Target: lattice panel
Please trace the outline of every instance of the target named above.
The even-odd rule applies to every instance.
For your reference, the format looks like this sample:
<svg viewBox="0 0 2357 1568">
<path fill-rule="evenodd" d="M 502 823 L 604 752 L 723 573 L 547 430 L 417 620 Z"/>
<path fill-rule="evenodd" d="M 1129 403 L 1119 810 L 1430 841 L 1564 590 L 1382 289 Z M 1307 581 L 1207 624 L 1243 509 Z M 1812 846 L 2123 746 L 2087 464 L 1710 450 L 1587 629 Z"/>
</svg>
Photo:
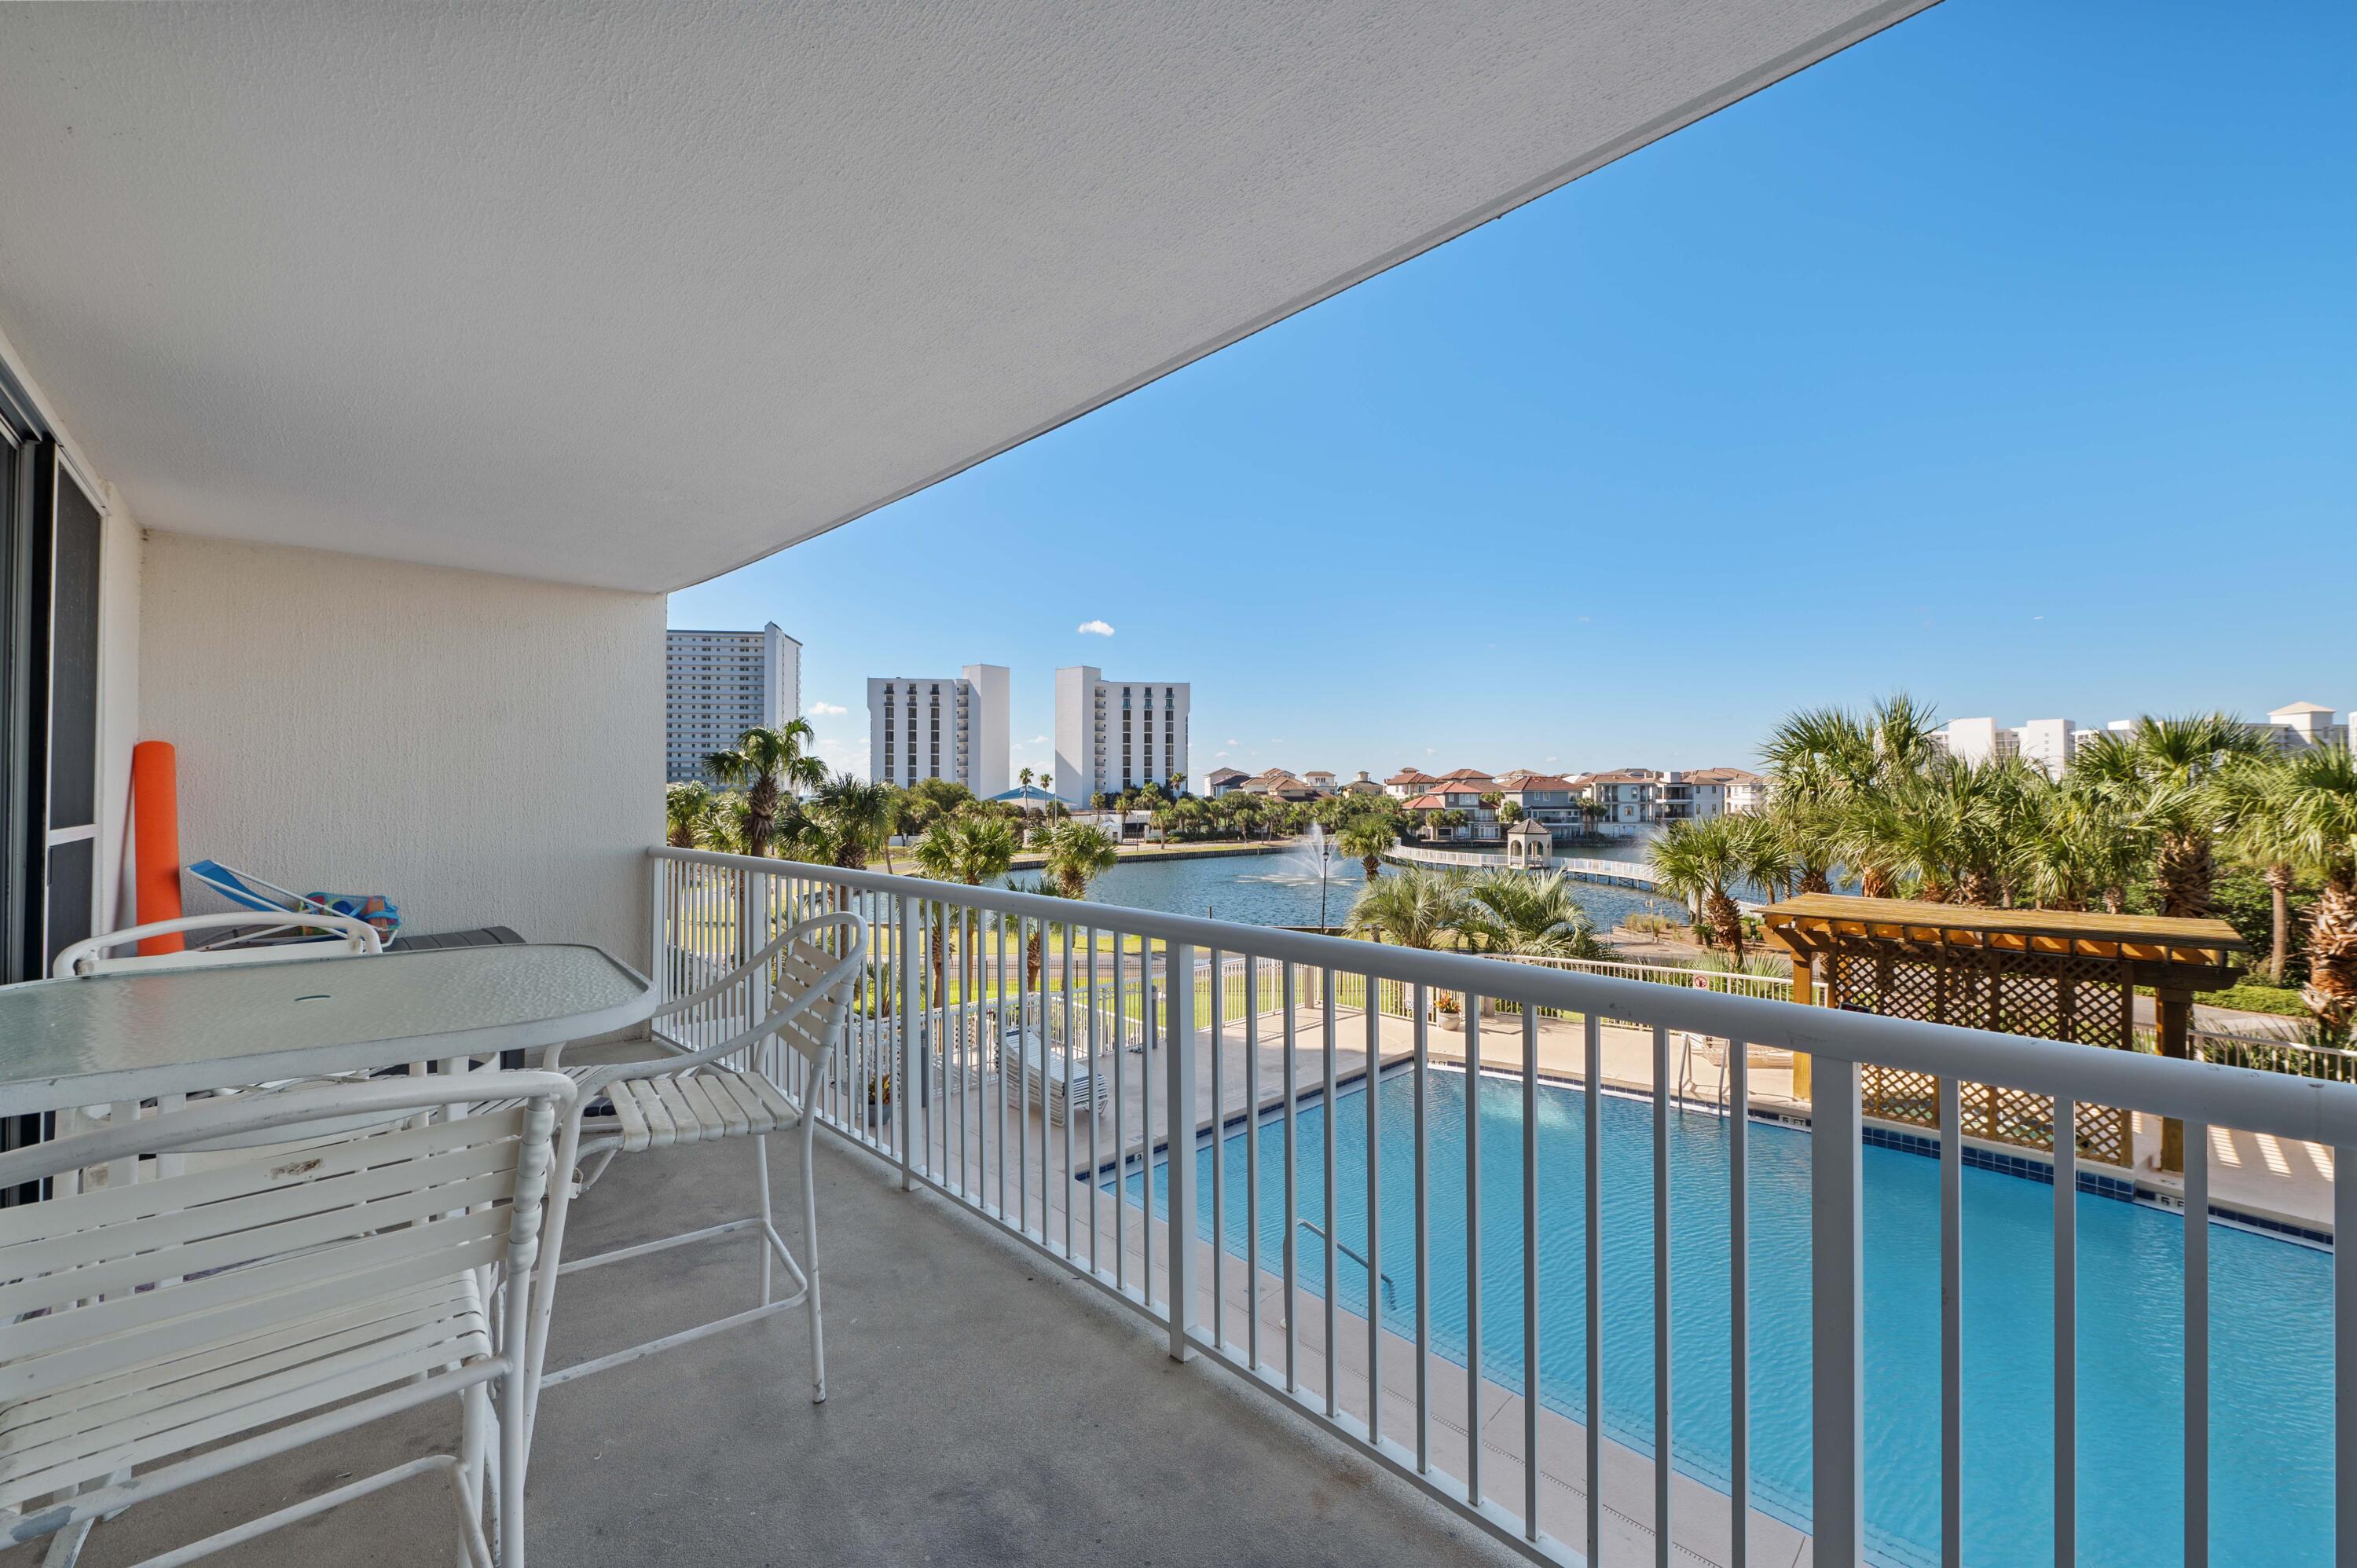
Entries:
<svg viewBox="0 0 2357 1568">
<path fill-rule="evenodd" d="M 1834 1004 L 1885 1015 L 1932 1021 L 2122 1049 L 2132 1044 L 2133 991 L 2121 963 L 2108 959 L 2021 954 L 1989 955 L 1986 966 L 1968 954 L 1953 962 L 1921 961 L 1875 954 L 1836 956 L 1832 962 Z M 2052 1100 L 2029 1091 L 1966 1081 L 1959 1087 L 1964 1133 L 1985 1141 L 2051 1152 L 2053 1141 Z M 1931 1075 L 1868 1065 L 1861 1072 L 1862 1108 L 1867 1116 L 1937 1129 L 1937 1080 Z M 2080 1157 L 2121 1167 L 2132 1164 L 2132 1118 L 2124 1109 L 2081 1102 L 2076 1114 Z"/>
<path fill-rule="evenodd" d="M 1960 1086 L 1964 1133 L 1985 1141 L 2051 1152 L 2053 1133 L 2052 1100 L 2029 1091 L 1967 1081 Z M 1860 1078 L 1862 1110 L 1867 1117 L 1937 1130 L 1937 1080 L 1930 1075 L 1868 1064 L 1862 1068 Z M 2126 1111 L 2084 1101 L 2078 1104 L 2077 1139 L 2081 1159 L 2125 1167 L 2131 1162 L 2131 1118 Z"/>
<path fill-rule="evenodd" d="M 1953 961 L 1921 961 L 1880 955 L 1837 955 L 1833 961 L 1835 1005 L 1853 1005 L 1871 1013 L 2124 1049 L 2132 1046 L 2133 994 L 2126 970 L 2116 959 L 1990 953 L 1983 961 L 1966 954 Z"/>
</svg>

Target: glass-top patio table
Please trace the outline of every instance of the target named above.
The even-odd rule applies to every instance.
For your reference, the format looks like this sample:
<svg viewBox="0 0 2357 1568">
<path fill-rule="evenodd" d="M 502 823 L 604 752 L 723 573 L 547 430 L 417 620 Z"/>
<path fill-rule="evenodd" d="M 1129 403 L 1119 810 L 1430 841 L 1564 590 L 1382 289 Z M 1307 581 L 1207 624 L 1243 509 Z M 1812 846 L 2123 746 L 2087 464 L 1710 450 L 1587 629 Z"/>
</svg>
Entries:
<svg viewBox="0 0 2357 1568">
<path fill-rule="evenodd" d="M 587 945 L 527 944 L 422 950 L 365 956 L 149 972 L 130 971 L 0 987 L 0 1115 L 22 1114 L 251 1083 L 544 1047 L 630 1027 L 649 1018 L 659 1001 L 647 980 L 597 949 Z"/>
</svg>

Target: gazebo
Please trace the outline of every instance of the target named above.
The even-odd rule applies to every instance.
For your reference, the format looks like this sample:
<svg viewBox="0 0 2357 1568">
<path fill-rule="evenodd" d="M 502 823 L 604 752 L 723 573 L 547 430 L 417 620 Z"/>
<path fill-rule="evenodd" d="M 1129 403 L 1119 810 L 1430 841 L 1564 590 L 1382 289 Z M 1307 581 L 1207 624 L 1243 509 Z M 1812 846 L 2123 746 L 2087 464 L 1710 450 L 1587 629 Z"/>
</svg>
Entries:
<svg viewBox="0 0 2357 1568">
<path fill-rule="evenodd" d="M 2148 986 L 2155 994 L 2158 1041 L 2163 1055 L 2189 1056 L 2192 995 L 2233 984 L 2246 944 L 2225 921 L 2036 909 L 2000 909 L 1813 893 L 1771 905 L 1761 916 L 1768 937 L 1793 958 L 1796 1001 L 1813 1001 L 1813 978 L 1831 1006 L 2115 1048 L 2134 1048 L 2136 989 Z M 2054 1129 L 2050 1099 L 1997 1086 L 1964 1084 L 1960 1094 L 1966 1133 L 2000 1144 L 2050 1148 Z M 1860 1078 L 1864 1113 L 1889 1121 L 1937 1126 L 1937 1085 L 1929 1075 L 1863 1064 Z M 2132 1121 L 2126 1109 L 2082 1105 L 2077 1121 L 2082 1156 L 2121 1166 L 2133 1165 Z M 2161 1169 L 2183 1169 L 2182 1125 L 2172 1119 L 2163 1124 Z M 1805 1069 L 1796 1066 L 1796 1092 L 1804 1092 Z"/>
<path fill-rule="evenodd" d="M 1507 831 L 1505 851 L 1509 868 L 1544 871 L 1551 865 L 1553 853 L 1553 835 L 1550 827 L 1526 816 Z"/>
</svg>

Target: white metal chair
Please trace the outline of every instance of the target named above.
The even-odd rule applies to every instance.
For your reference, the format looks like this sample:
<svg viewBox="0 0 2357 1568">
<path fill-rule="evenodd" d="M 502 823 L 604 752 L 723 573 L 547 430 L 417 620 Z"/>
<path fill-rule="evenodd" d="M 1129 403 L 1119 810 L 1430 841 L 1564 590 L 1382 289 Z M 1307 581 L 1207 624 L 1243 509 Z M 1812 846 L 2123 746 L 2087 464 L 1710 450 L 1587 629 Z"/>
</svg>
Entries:
<svg viewBox="0 0 2357 1568">
<path fill-rule="evenodd" d="M 534 1278 L 557 1115 L 576 1090 L 560 1073 L 524 1072 L 338 1085 L 330 1097 L 245 1094 L 0 1155 L 0 1181 L 10 1185 L 234 1135 L 299 1132 L 326 1113 L 387 1117 L 447 1108 L 450 1114 L 371 1136 L 339 1139 L 293 1159 L 274 1149 L 190 1175 L 99 1187 L 0 1212 L 0 1529 L 12 1542 L 50 1538 L 49 1564 L 71 1564 L 91 1523 L 143 1502 L 447 1397 L 458 1400 L 457 1445 L 334 1488 L 147 1561 L 153 1568 L 195 1561 L 416 1476 L 440 1473 L 452 1484 L 460 1552 L 476 1568 L 492 1568 L 481 1511 L 492 1502 L 501 1564 L 522 1568 L 524 1446 L 528 1425 L 527 1293 L 492 1291 L 495 1272 L 514 1283 Z M 505 1111 L 462 1113 L 489 1087 L 503 1092 Z M 547 1204 L 553 1249 L 567 1194 L 563 1183 Z"/>
<path fill-rule="evenodd" d="M 853 988 L 866 963 L 867 922 L 853 914 L 834 914 L 796 922 L 723 978 L 656 1011 L 655 1022 L 689 1018 L 688 1033 L 726 1036 L 704 1047 L 656 1060 L 564 1069 L 580 1087 L 557 1151 L 561 1168 L 573 1172 L 586 1189 L 616 1155 L 748 1135 L 753 1139 L 759 1191 L 759 1214 L 560 1264 L 565 1274 L 750 1230 L 761 1245 L 761 1302 L 755 1307 L 543 1375 L 548 1325 L 547 1310 L 537 1310 L 532 1327 L 535 1389 L 556 1385 L 795 1308 L 806 1306 L 811 1335 L 813 1402 L 826 1398 L 813 1155 L 816 1133 L 815 1097 L 823 1091 L 830 1059 L 846 1027 Z M 798 1261 L 774 1226 L 766 1135 L 800 1130 L 804 1257 Z M 789 1297 L 773 1294 L 772 1262 L 782 1264 L 796 1287 Z"/>
<path fill-rule="evenodd" d="M 256 924 L 252 914 L 224 912 L 192 916 L 143 924 L 75 942 L 61 950 L 52 966 L 52 975 L 63 978 L 126 970 L 179 969 L 223 964 L 310 960 L 340 955 L 358 956 L 382 951 L 382 939 L 375 928 L 358 918 L 333 915 L 290 915 L 277 929 L 308 929 L 337 935 L 340 941 L 294 941 L 235 948 L 191 948 L 170 953 L 107 958 L 108 951 L 153 937 L 205 930 L 250 929 Z"/>
</svg>

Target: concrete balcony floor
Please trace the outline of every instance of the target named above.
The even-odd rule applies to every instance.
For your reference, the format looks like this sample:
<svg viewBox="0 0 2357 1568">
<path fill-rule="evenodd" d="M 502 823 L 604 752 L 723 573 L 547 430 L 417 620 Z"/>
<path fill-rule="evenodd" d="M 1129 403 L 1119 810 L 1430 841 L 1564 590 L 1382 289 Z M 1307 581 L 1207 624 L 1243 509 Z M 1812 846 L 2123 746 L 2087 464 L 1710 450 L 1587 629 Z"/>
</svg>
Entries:
<svg viewBox="0 0 2357 1568">
<path fill-rule="evenodd" d="M 882 1164 L 823 1135 L 817 1158 L 828 1326 L 829 1402 L 809 1403 L 804 1320 L 791 1313 L 547 1391 L 530 1485 L 531 1561 L 553 1568 L 638 1568 L 643 1564 L 1501 1564 L 1522 1560 L 1212 1366 L 1173 1363 L 1143 1324 L 930 1194 L 901 1194 Z M 115 1568 L 454 1440 L 456 1408 L 438 1407 L 151 1503 L 96 1530 L 81 1560 L 91 1568 Z M 553 1365 L 603 1352 L 758 1299 L 754 1245 L 735 1237 L 574 1277 L 561 1299 Z M 752 1211 L 752 1150 L 733 1143 L 622 1158 L 575 1211 L 570 1251 L 580 1255 Z M 213 1560 L 250 1568 L 400 1567 L 454 1560 L 447 1491 L 431 1479 L 409 1482 Z M 0 1568 L 30 1568 L 38 1545 L 0 1552 Z M 794 1212 L 795 1178 L 780 1164 L 780 1216 Z"/>
</svg>

